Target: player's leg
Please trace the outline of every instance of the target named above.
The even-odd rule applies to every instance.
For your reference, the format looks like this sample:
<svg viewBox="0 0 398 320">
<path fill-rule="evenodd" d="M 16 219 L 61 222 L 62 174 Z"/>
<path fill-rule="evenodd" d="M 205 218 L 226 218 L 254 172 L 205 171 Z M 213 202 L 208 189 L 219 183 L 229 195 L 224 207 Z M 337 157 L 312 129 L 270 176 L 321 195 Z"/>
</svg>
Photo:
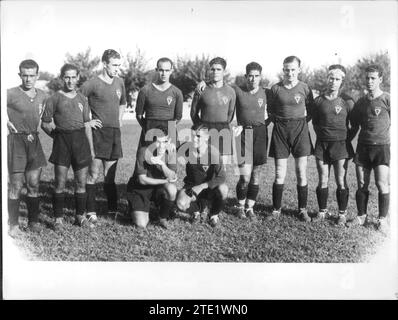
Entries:
<svg viewBox="0 0 398 320">
<path fill-rule="evenodd" d="M 278 218 L 281 212 L 282 202 L 282 198 L 284 186 L 284 183 L 287 171 L 287 164 L 288 158 L 283 158 L 285 159 L 275 159 L 275 180 L 273 184 L 272 196 L 273 206 L 273 210 L 272 215 L 268 217 L 270 218 Z"/>
<path fill-rule="evenodd" d="M 336 183 L 337 184 L 336 195 L 339 210 L 338 225 L 345 225 L 347 216 L 347 210 L 349 195 L 349 191 L 347 181 L 347 177 L 348 159 L 342 159 L 334 162 L 333 165 Z"/>
<path fill-rule="evenodd" d="M 246 199 L 251 175 L 253 166 L 250 164 L 244 164 L 240 166 L 239 165 L 240 177 L 236 186 L 236 192 L 238 203 L 238 209 L 237 216 L 240 218 L 246 218 L 245 209 Z"/>
<path fill-rule="evenodd" d="M 307 167 L 308 157 L 306 156 L 295 158 L 295 164 L 297 183 L 298 200 L 298 204 L 300 219 L 306 222 L 310 222 L 311 218 L 308 216 L 307 209 L 308 190 L 307 177 Z"/>
<path fill-rule="evenodd" d="M 55 226 L 54 224 L 55 229 L 61 228 L 63 224 L 63 212 L 65 205 L 65 188 L 67 177 L 67 175 L 69 168 L 64 166 L 58 165 L 54 165 L 55 190 L 53 196 L 53 209 L 55 221 Z"/>
<path fill-rule="evenodd" d="M 28 226 L 32 231 L 37 232 L 41 231 L 42 229 L 39 223 L 39 186 L 41 173 L 42 169 L 38 167 L 38 169 L 26 171 L 25 174 L 25 178 L 27 189 L 27 194 L 26 201 L 28 213 Z"/>
<path fill-rule="evenodd" d="M 255 217 L 253 208 L 256 202 L 257 197 L 259 190 L 259 181 L 260 173 L 264 165 L 254 165 L 253 168 L 251 175 L 250 181 L 248 187 L 246 203 L 246 214 L 249 218 L 254 219 Z"/>
<path fill-rule="evenodd" d="M 115 213 L 117 210 L 117 200 L 118 202 L 117 188 L 115 183 L 115 179 L 117 166 L 118 161 L 116 160 L 114 161 L 103 161 L 104 173 L 104 191 L 107 198 L 108 208 L 108 213 Z"/>
<path fill-rule="evenodd" d="M 96 214 L 96 203 L 95 199 L 97 191 L 96 183 L 97 183 L 102 165 L 102 160 L 96 158 L 91 161 L 91 162 L 89 166 L 86 185 L 86 195 L 87 193 L 86 207 L 87 215 L 89 216 L 93 215 L 94 217 Z"/>
<path fill-rule="evenodd" d="M 210 214 L 209 221 L 210 225 L 214 227 L 218 224 L 219 220 L 219 214 L 223 209 L 225 205 L 226 200 L 228 196 L 228 186 L 224 183 L 212 190 L 211 200 L 210 207 L 211 205 L 209 216 Z"/>
<path fill-rule="evenodd" d="M 132 221 L 134 225 L 140 228 L 146 228 L 149 222 L 149 215 L 151 200 L 154 190 L 154 188 L 143 188 L 139 186 L 135 188 L 128 189 L 127 194 L 127 198 L 129 206 L 128 211 Z"/>
<path fill-rule="evenodd" d="M 133 224 L 139 228 L 141 228 L 145 229 L 147 226 L 149 222 L 149 212 L 141 211 L 132 211 L 130 212 Z"/>
<path fill-rule="evenodd" d="M 379 165 L 374 168 L 375 180 L 376 185 L 378 189 L 378 206 L 379 210 L 378 217 L 378 226 L 382 231 L 387 232 L 388 227 L 386 218 L 388 214 L 389 210 L 390 197 L 389 176 L 389 167 L 385 165 Z"/>
<path fill-rule="evenodd" d="M 88 220 L 84 215 L 86 208 L 87 195 L 86 190 L 86 184 L 88 172 L 88 167 L 85 167 L 78 170 L 74 171 L 75 187 L 75 191 L 74 195 L 75 199 L 76 221 L 79 226 L 84 226 L 88 225 Z"/>
<path fill-rule="evenodd" d="M 356 167 L 357 185 L 356 198 L 357 212 L 357 216 L 353 223 L 356 224 L 363 225 L 365 222 L 367 214 L 367 207 L 369 195 L 368 185 L 369 187 L 371 169 L 362 166 L 357 164 Z"/>
<path fill-rule="evenodd" d="M 19 227 L 18 220 L 19 216 L 20 196 L 24 181 L 24 173 L 16 172 L 18 173 L 9 173 L 10 186 L 9 184 L 8 205 L 9 217 L 10 235 L 12 236 L 19 231 Z"/>
<path fill-rule="evenodd" d="M 177 188 L 175 184 L 169 183 L 167 183 L 161 187 L 161 194 L 158 205 L 159 204 L 160 205 L 159 214 L 159 225 L 166 229 L 168 228 L 167 220 L 170 216 L 175 207 L 175 202 L 177 194 Z"/>
<path fill-rule="evenodd" d="M 327 208 L 328 192 L 328 185 L 330 170 L 330 165 L 322 160 L 317 158 L 316 159 L 316 163 L 318 175 L 318 185 L 316 189 L 316 193 L 319 211 L 315 219 L 316 221 L 322 220 L 326 218 L 328 212 Z"/>
</svg>

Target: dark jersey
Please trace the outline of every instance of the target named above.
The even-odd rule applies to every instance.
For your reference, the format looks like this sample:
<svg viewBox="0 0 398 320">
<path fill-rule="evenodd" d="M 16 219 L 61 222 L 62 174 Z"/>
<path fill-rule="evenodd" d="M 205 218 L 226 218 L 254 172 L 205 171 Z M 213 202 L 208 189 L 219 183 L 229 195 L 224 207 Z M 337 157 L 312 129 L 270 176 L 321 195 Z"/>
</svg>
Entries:
<svg viewBox="0 0 398 320">
<path fill-rule="evenodd" d="M 7 110 L 9 121 L 14 125 L 18 132 L 25 133 L 37 132 L 39 126 L 41 113 L 43 112 L 46 95 L 43 90 L 36 89 L 36 95 L 34 98 L 30 98 L 26 93 L 24 93 L 20 87 L 15 87 L 7 90 Z"/>
<path fill-rule="evenodd" d="M 265 124 L 265 120 L 268 118 L 267 111 L 267 99 L 265 91 L 262 87 L 257 92 L 253 94 L 246 88 L 241 88 L 236 86 L 234 87 L 236 94 L 236 116 L 238 125 L 247 126 L 251 126 L 256 125 Z"/>
<path fill-rule="evenodd" d="M 181 120 L 182 116 L 183 102 L 183 96 L 181 90 L 172 85 L 166 90 L 162 91 L 158 89 L 151 83 L 151 84 L 144 86 L 140 91 L 137 98 L 136 111 L 137 116 L 140 115 L 145 115 L 145 119 L 160 120 Z"/>
<path fill-rule="evenodd" d="M 203 122 L 218 123 L 229 123 L 233 120 L 235 109 L 236 93 L 229 85 L 224 84 L 221 88 L 218 88 L 207 86 L 201 94 L 196 93 L 193 99 L 191 109 L 191 118 L 194 124 Z"/>
<path fill-rule="evenodd" d="M 268 100 L 268 109 L 269 113 L 278 118 L 283 119 L 300 119 L 310 115 L 311 109 L 313 105 L 313 95 L 311 90 L 307 84 L 301 81 L 299 81 L 296 86 L 290 89 L 286 88 L 282 81 L 272 86 L 268 93 L 269 93 Z"/>
<path fill-rule="evenodd" d="M 372 100 L 367 97 L 360 98 L 354 106 L 350 116 L 350 120 L 353 126 L 359 126 L 361 127 L 358 139 L 358 143 L 370 145 L 381 145 L 390 143 L 390 95 L 384 92 L 382 95 Z"/>
<path fill-rule="evenodd" d="M 340 96 L 332 100 L 327 99 L 324 95 L 322 95 L 315 98 L 312 110 L 312 122 L 319 141 L 337 141 L 346 140 L 348 131 L 349 115 L 353 107 L 354 103 L 353 99 L 345 100 Z"/>
<path fill-rule="evenodd" d="M 126 93 L 124 83 L 122 79 L 117 77 L 113 78 L 112 84 L 109 84 L 102 80 L 98 76 L 85 82 L 81 88 L 81 92 L 87 97 L 92 114 L 92 118 L 101 120 L 103 127 L 109 127 L 118 128 L 120 127 L 119 120 L 119 107 L 126 104 Z"/>
</svg>

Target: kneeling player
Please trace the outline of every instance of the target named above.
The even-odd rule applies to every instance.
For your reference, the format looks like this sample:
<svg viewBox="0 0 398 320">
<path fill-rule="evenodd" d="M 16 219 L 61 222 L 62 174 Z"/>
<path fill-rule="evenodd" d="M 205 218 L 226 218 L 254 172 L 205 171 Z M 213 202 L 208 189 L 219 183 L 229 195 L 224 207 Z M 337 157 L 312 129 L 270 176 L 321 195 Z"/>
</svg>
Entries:
<svg viewBox="0 0 398 320">
<path fill-rule="evenodd" d="M 383 79 L 383 73 L 381 68 L 376 65 L 371 65 L 365 69 L 366 77 L 366 85 L 368 92 L 366 96 L 358 100 L 353 109 L 350 119 L 353 127 L 351 137 L 354 137 L 360 126 L 361 127 L 359 135 L 355 158 L 358 187 L 356 194 L 356 199 L 358 215 L 354 221 L 355 224 L 363 225 L 366 221 L 371 222 L 367 217 L 367 205 L 369 196 L 369 192 L 368 188 L 370 180 L 370 173 L 373 168 L 375 176 L 375 182 L 378 189 L 378 201 L 379 209 L 377 225 L 383 232 L 387 232 L 388 225 L 386 218 L 388 213 L 390 196 L 389 189 L 390 138 L 390 95 L 382 91 L 380 87 Z"/>
<path fill-rule="evenodd" d="M 159 225 L 167 230 L 168 225 L 167 220 L 174 209 L 174 204 L 177 192 L 177 186 L 173 183 L 177 181 L 176 169 L 177 171 L 176 163 L 175 148 L 170 145 L 170 139 L 167 133 L 167 128 L 163 127 L 153 128 L 162 131 L 163 136 L 157 135 L 155 143 L 149 146 L 140 146 L 137 152 L 137 157 L 133 176 L 130 178 L 127 187 L 127 197 L 129 204 L 129 213 L 134 224 L 141 228 L 146 228 L 149 221 L 149 213 L 151 201 L 160 206 L 159 215 Z M 151 149 L 152 146 L 157 147 L 152 153 Z"/>
<path fill-rule="evenodd" d="M 211 226 L 215 227 L 219 220 L 219 214 L 223 208 L 228 194 L 228 187 L 225 183 L 225 169 L 219 161 L 220 157 L 217 150 L 209 142 L 209 129 L 203 125 L 194 126 L 194 145 L 195 151 L 190 156 L 186 165 L 186 176 L 184 180 L 185 185 L 182 190 L 178 193 L 177 200 L 177 206 L 179 210 L 187 212 L 193 215 L 195 221 L 201 216 L 207 219 L 207 210 L 210 209 L 209 216 L 209 222 Z"/>
<path fill-rule="evenodd" d="M 49 161 L 54 164 L 55 178 L 55 190 L 53 198 L 53 207 L 55 219 L 55 229 L 60 229 L 63 225 L 63 214 L 65 195 L 65 186 L 70 165 L 72 165 L 76 182 L 75 191 L 76 215 L 76 223 L 81 226 L 86 226 L 90 224 L 84 215 L 86 207 L 86 182 L 89 164 L 94 156 L 90 123 L 89 107 L 86 99 L 81 93 L 75 92 L 79 78 L 79 71 L 76 66 L 69 64 L 65 64 L 61 69 L 61 78 L 64 82 L 64 88 L 57 92 L 47 100 L 45 110 L 42 117 L 42 128 L 49 136 L 53 138 L 53 148 Z M 54 119 L 55 129 L 53 129 L 51 122 Z"/>
</svg>

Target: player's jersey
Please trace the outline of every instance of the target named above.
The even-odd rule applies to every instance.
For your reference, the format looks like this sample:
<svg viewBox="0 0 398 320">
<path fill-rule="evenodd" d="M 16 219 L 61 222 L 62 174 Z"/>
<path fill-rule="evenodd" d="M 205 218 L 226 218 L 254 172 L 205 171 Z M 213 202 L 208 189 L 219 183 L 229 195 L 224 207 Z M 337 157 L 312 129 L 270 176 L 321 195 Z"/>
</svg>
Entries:
<svg viewBox="0 0 398 320">
<path fill-rule="evenodd" d="M 181 120 L 182 116 L 183 102 L 183 96 L 181 90 L 172 85 L 166 90 L 162 91 L 158 89 L 151 83 L 143 87 L 138 94 L 136 108 L 135 110 L 137 115 L 145 115 L 145 119 L 160 120 Z"/>
<path fill-rule="evenodd" d="M 390 118 L 390 95 L 385 92 L 382 95 L 372 100 L 367 97 L 360 98 L 354 106 L 350 116 L 350 120 L 353 126 L 359 126 L 361 127 L 358 139 L 358 143 L 370 145 L 382 145 L 390 143 L 390 127 L 391 123 Z"/>
<path fill-rule="evenodd" d="M 315 98 L 312 110 L 312 122 L 319 141 L 339 141 L 347 139 L 349 116 L 354 104 L 353 99 L 345 100 L 340 96 L 332 100 L 327 99 L 324 95 L 322 95 Z"/>
<path fill-rule="evenodd" d="M 67 97 L 62 93 L 58 91 L 49 98 L 47 99 L 42 117 L 42 121 L 48 123 L 54 119 L 54 123 L 57 129 L 64 131 L 78 130 L 84 127 L 84 123 L 90 121 L 90 112 L 87 100 L 79 91 L 74 98 Z"/>
<path fill-rule="evenodd" d="M 282 82 L 273 85 L 269 91 L 268 102 L 268 111 L 277 118 L 284 119 L 298 119 L 303 118 L 309 115 L 313 104 L 313 95 L 311 90 L 307 84 L 301 81 L 299 81 L 296 86 L 290 89 L 286 88 Z"/>
<path fill-rule="evenodd" d="M 263 124 L 265 124 L 265 120 L 268 118 L 267 111 L 267 99 L 266 94 L 264 89 L 260 88 L 256 93 L 252 94 L 250 92 L 247 88 L 241 88 L 236 86 L 234 87 L 236 94 L 236 116 L 238 125 L 247 126 L 253 126 Z"/>
<path fill-rule="evenodd" d="M 136 158 L 135 169 L 133 175 L 130 179 L 129 184 L 132 185 L 139 185 L 138 176 L 141 175 L 146 175 L 149 177 L 157 179 L 164 179 L 166 178 L 160 165 L 156 165 L 148 163 L 145 159 L 145 153 L 148 147 L 139 147 Z M 165 162 L 170 170 L 177 172 L 176 158 L 176 154 L 170 154 L 166 153 L 165 158 Z"/>
<path fill-rule="evenodd" d="M 126 104 L 126 93 L 124 84 L 122 79 L 117 77 L 113 78 L 112 84 L 109 84 L 102 80 L 98 76 L 85 82 L 81 88 L 81 92 L 87 97 L 92 114 L 92 118 L 101 120 L 103 127 L 109 127 L 118 128 L 120 127 L 119 118 L 119 107 Z"/>
<path fill-rule="evenodd" d="M 23 133 L 27 133 L 36 132 L 39 126 L 41 113 L 43 112 L 45 99 L 47 98 L 45 92 L 39 89 L 36 89 L 36 95 L 34 98 L 30 98 L 26 93 L 24 93 L 20 87 L 15 87 L 7 90 L 7 110 L 9 121 L 14 125 L 18 132 Z"/>
<path fill-rule="evenodd" d="M 234 89 L 225 84 L 220 88 L 218 88 L 207 86 L 200 95 L 196 93 L 193 100 L 191 108 L 191 118 L 194 124 L 203 122 L 216 123 L 230 123 L 234 117 L 236 96 Z"/>
</svg>

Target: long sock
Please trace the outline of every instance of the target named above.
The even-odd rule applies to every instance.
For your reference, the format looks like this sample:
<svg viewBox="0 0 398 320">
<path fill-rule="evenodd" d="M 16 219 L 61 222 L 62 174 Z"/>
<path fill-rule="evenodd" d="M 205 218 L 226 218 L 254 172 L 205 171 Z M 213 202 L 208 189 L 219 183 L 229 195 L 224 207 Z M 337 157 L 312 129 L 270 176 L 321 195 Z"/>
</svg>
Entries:
<svg viewBox="0 0 398 320">
<path fill-rule="evenodd" d="M 250 200 L 256 201 L 257 196 L 259 191 L 259 185 L 250 183 L 249 182 L 247 194 L 247 199 Z"/>
<path fill-rule="evenodd" d="M 63 216 L 63 211 L 65 204 L 65 194 L 63 193 L 54 193 L 53 198 L 53 205 L 54 217 L 58 218 Z"/>
<path fill-rule="evenodd" d="M 389 193 L 385 193 L 385 194 L 380 193 L 378 194 L 379 212 L 379 217 L 386 217 L 388 213 L 389 209 L 390 195 Z"/>
<path fill-rule="evenodd" d="M 316 190 L 317 201 L 318 201 L 319 210 L 323 210 L 327 209 L 328 191 L 329 191 L 327 186 L 326 188 L 317 187 Z"/>
<path fill-rule="evenodd" d="M 243 200 L 245 200 L 248 192 L 248 184 L 243 181 L 240 179 L 237 184 L 236 187 L 236 193 L 238 201 L 240 202 Z"/>
<path fill-rule="evenodd" d="M 104 191 L 106 195 L 108 203 L 108 210 L 111 211 L 117 211 L 117 191 L 116 184 L 114 183 L 104 183 Z"/>
<path fill-rule="evenodd" d="M 167 218 L 170 216 L 170 212 L 174 209 L 175 204 L 174 201 L 169 200 L 165 198 L 163 198 L 161 202 L 161 204 L 159 212 L 159 217 L 162 218 Z"/>
<path fill-rule="evenodd" d="M 83 193 L 76 193 L 74 194 L 75 198 L 75 201 L 76 215 L 83 215 L 86 209 L 86 205 L 87 193 L 85 192 Z"/>
<path fill-rule="evenodd" d="M 349 189 L 342 189 L 338 188 L 336 191 L 336 195 L 339 211 L 344 212 L 342 211 L 346 211 L 348 203 L 349 193 Z"/>
<path fill-rule="evenodd" d="M 369 195 L 369 191 L 366 191 L 362 189 L 358 189 L 356 192 L 356 201 L 358 213 L 358 216 L 361 216 L 366 214 L 367 212 L 367 206 Z"/>
<path fill-rule="evenodd" d="M 298 199 L 298 207 L 299 209 L 308 207 L 307 206 L 308 190 L 308 185 L 302 186 L 297 185 Z"/>
<path fill-rule="evenodd" d="M 27 196 L 26 199 L 27 208 L 28 214 L 28 221 L 31 222 L 38 222 L 39 220 L 39 198 L 37 197 L 31 197 Z"/>
<path fill-rule="evenodd" d="M 280 210 L 281 208 L 282 198 L 284 186 L 284 184 L 278 184 L 274 183 L 273 186 L 273 191 L 272 195 L 273 203 L 273 208 L 277 210 Z"/>
<path fill-rule="evenodd" d="M 211 203 L 210 217 L 211 216 L 219 214 L 224 207 L 226 202 L 223 198 L 219 190 L 217 189 L 211 191 L 214 192 Z"/>
<path fill-rule="evenodd" d="M 86 208 L 87 212 L 96 212 L 96 208 L 95 204 L 96 186 L 95 184 L 86 184 L 86 197 L 87 195 L 86 202 Z"/>
<path fill-rule="evenodd" d="M 9 223 L 12 227 L 13 226 L 18 224 L 19 211 L 20 199 L 8 199 L 8 203 L 9 219 Z"/>
</svg>

